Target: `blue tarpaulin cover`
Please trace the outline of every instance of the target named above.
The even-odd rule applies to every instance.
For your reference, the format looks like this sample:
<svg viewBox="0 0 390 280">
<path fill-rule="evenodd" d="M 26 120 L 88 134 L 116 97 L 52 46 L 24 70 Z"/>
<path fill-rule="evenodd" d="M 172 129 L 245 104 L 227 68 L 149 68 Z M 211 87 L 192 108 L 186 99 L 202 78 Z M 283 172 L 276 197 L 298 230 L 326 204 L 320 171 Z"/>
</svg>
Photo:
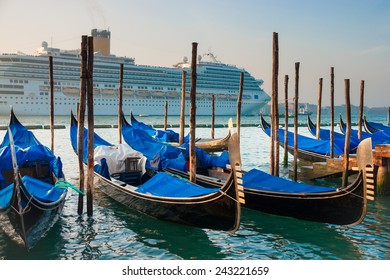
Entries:
<svg viewBox="0 0 390 280">
<path fill-rule="evenodd" d="M 330 140 L 319 140 L 301 135 L 298 135 L 298 149 L 312 152 L 324 155 L 330 155 Z M 334 138 L 334 154 L 339 155 L 344 155 L 344 138 Z M 294 146 L 294 133 L 288 131 L 288 146 Z M 279 128 L 279 141 L 284 144 L 284 129 Z M 265 131 L 268 136 L 270 135 L 270 129 L 266 127 Z M 357 148 L 351 145 L 351 151 L 353 151 Z"/>
<path fill-rule="evenodd" d="M 13 184 L 12 184 L 0 190 L 0 209 L 3 208 L 5 209 L 6 208 L 10 205 L 13 192 Z"/>
<path fill-rule="evenodd" d="M 279 177 L 273 176 L 262 171 L 256 169 L 252 169 L 243 175 L 243 184 L 246 189 L 251 189 L 267 191 L 274 192 L 299 193 L 315 193 L 335 191 L 335 188 L 318 186 L 311 185 L 292 181 L 284 179 Z"/>
<path fill-rule="evenodd" d="M 41 201 L 49 202 L 53 202 L 58 201 L 63 194 L 67 192 L 67 188 L 65 188 L 57 187 L 51 184 L 49 184 L 37 179 L 29 176 L 23 176 L 22 181 L 29 193 L 36 198 Z"/>
<path fill-rule="evenodd" d="M 157 130 L 146 124 L 137 120 L 132 116 L 131 121 L 132 119 L 131 125 L 135 128 L 143 130 L 146 133 L 150 136 L 159 141 L 164 142 L 179 142 L 179 135 L 178 133 L 174 131 L 169 129 L 165 130 Z M 189 134 L 187 134 L 184 138 L 184 143 L 188 143 L 189 141 Z"/>
<path fill-rule="evenodd" d="M 128 144 L 134 149 L 144 154 L 151 162 L 151 166 L 157 169 L 171 167 L 183 171 L 188 171 L 186 164 L 189 157 L 189 144 L 186 143 L 179 147 L 177 147 L 157 141 L 151 137 L 141 129 L 137 129 L 130 125 L 126 125 L 122 127 L 122 134 L 125 141 Z M 214 166 L 225 168 L 229 161 L 228 153 L 225 151 L 220 154 L 222 155 L 210 155 L 201 149 L 196 147 L 197 167 L 202 168 L 206 168 Z"/>
<path fill-rule="evenodd" d="M 192 183 L 189 181 L 184 179 L 180 179 L 175 176 L 162 172 L 160 172 L 154 176 L 136 190 L 137 192 L 146 194 L 150 194 L 155 196 L 172 197 L 180 198 L 191 197 L 206 195 L 212 193 L 218 192 L 221 188 L 205 188 Z"/>
</svg>

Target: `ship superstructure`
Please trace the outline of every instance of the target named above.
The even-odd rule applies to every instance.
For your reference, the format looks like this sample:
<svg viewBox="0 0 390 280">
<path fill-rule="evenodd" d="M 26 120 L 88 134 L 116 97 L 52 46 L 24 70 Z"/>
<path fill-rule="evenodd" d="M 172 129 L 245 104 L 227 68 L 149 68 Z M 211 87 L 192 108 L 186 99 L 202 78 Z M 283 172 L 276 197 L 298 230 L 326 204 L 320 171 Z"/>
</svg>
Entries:
<svg viewBox="0 0 390 280">
<path fill-rule="evenodd" d="M 145 66 L 135 64 L 135 58 L 121 57 L 110 54 L 110 31 L 93 29 L 94 47 L 95 52 L 93 76 L 94 88 L 94 110 L 96 115 L 117 115 L 120 64 L 124 64 L 123 101 L 123 107 L 124 111 L 147 115 L 164 115 L 165 101 L 168 101 L 169 115 L 180 115 L 182 72 L 187 70 L 187 100 L 189 95 L 191 71 L 187 57 L 172 67 Z M 0 55 L 0 114 L 8 114 L 11 104 L 18 115 L 49 115 L 49 56 L 53 56 L 54 91 L 55 115 L 68 115 L 71 109 L 75 111 L 79 102 L 80 82 L 80 50 L 62 50 L 48 46 L 47 42 L 43 42 L 40 47 L 32 56 L 20 53 Z M 211 97 L 215 95 L 215 115 L 234 115 L 236 110 L 240 76 L 240 72 L 244 72 L 244 87 L 242 105 L 242 115 L 257 115 L 261 107 L 268 102 L 270 98 L 261 88 L 263 80 L 257 80 L 246 71 L 235 66 L 219 62 L 212 53 L 206 53 L 203 57 L 199 56 L 197 64 L 197 115 L 211 115 Z"/>
</svg>

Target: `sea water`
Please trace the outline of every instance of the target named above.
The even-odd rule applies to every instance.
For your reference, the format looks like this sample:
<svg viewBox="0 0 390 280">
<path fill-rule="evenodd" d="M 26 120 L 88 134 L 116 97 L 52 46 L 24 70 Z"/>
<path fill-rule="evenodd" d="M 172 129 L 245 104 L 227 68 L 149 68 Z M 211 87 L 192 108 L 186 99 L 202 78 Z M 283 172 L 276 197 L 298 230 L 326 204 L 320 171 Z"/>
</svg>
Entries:
<svg viewBox="0 0 390 280">
<path fill-rule="evenodd" d="M 129 209 L 116 202 L 97 189 L 93 191 L 93 216 L 88 218 L 85 207 L 82 216 L 77 215 L 78 194 L 70 190 L 61 218 L 43 239 L 29 252 L 13 243 L 7 236 L 0 232 L 0 259 L 7 260 L 185 260 L 390 260 L 390 197 L 376 197 L 375 201 L 369 201 L 365 219 L 360 224 L 353 226 L 341 226 L 307 221 L 267 214 L 243 208 L 240 229 L 233 233 L 197 228 L 159 220 Z M 255 125 L 259 123 L 259 117 L 245 117 L 241 119 L 242 124 L 252 124 L 241 128 L 241 152 L 244 170 L 255 168 L 269 172 L 269 138 Z M 54 134 L 54 144 L 55 154 L 61 157 L 67 180 L 77 186 L 78 182 L 78 167 L 77 158 L 72 149 L 69 138 L 70 117 L 55 117 L 55 124 L 66 125 L 66 129 L 55 129 Z M 118 133 L 116 128 L 101 128 L 94 131 L 113 144 L 118 142 Z M 42 124 L 46 125 L 50 122 L 47 117 L 18 117 L 23 124 Z M 50 146 L 50 131 L 46 129 L 34 129 L 34 134 L 44 144 Z M 118 120 L 114 117 L 95 117 L 95 124 L 103 124 L 116 125 Z M 163 116 L 137 118 L 149 124 L 163 124 Z M 197 128 L 197 137 L 210 137 L 210 128 Z M 227 128 L 215 128 L 216 137 L 224 137 L 227 133 Z M 368 120 L 387 123 L 385 116 L 372 116 Z M 210 117 L 197 117 L 198 123 L 210 124 Z M 228 117 L 216 117 L 216 124 L 227 123 Z M 340 180 L 325 182 L 320 181 L 315 184 L 338 185 Z M 169 117 L 168 123 L 179 124 L 179 117 Z M 0 125 L 7 125 L 10 118 L 1 116 Z M 281 167 L 281 176 L 288 177 L 288 169 Z M 300 126 L 299 133 L 309 135 L 306 127 Z M 304 124 L 307 120 L 300 116 L 299 123 Z M 4 137 L 5 131 L 0 129 L 0 140 Z M 322 123 L 329 123 L 329 119 L 323 118 Z"/>
</svg>

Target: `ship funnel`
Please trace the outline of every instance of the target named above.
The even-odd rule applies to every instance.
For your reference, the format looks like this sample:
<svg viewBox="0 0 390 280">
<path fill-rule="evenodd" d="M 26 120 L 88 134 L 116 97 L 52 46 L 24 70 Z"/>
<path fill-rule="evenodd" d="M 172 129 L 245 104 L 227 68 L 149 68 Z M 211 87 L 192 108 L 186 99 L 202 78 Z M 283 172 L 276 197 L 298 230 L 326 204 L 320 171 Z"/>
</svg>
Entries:
<svg viewBox="0 0 390 280">
<path fill-rule="evenodd" d="M 111 32 L 108 30 L 104 30 L 92 29 L 91 34 L 93 38 L 94 50 L 95 52 L 99 52 L 103 55 L 110 55 L 110 44 Z"/>
</svg>

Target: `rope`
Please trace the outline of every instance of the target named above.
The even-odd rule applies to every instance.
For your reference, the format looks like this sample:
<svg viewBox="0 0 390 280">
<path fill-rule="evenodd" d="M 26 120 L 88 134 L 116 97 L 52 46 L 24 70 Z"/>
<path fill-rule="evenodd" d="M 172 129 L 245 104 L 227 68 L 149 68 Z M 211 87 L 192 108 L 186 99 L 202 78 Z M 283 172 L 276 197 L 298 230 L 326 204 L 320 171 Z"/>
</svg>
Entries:
<svg viewBox="0 0 390 280">
<path fill-rule="evenodd" d="M 56 183 L 55 182 L 55 187 L 59 187 L 70 188 L 77 192 L 78 193 L 84 196 L 87 195 L 84 192 L 77 188 L 73 185 L 68 182 L 64 179 L 58 179 Z"/>
</svg>

